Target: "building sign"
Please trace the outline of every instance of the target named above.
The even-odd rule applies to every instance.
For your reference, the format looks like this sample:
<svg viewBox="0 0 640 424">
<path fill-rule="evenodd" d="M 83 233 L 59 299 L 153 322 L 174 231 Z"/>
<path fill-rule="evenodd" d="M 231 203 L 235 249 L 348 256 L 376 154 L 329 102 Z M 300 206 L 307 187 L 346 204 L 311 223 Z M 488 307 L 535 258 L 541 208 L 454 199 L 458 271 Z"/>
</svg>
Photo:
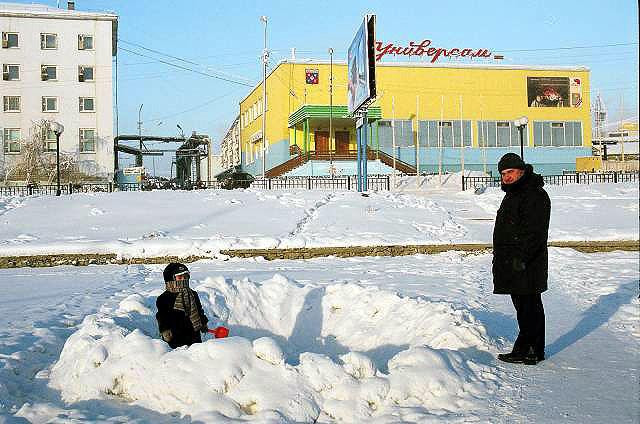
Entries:
<svg viewBox="0 0 640 424">
<path fill-rule="evenodd" d="M 347 76 L 348 112 L 351 114 L 358 110 L 361 106 L 376 95 L 375 66 L 375 60 L 374 56 L 375 50 L 374 42 L 375 38 L 375 15 L 366 15 L 363 22 L 356 33 L 352 42 L 348 50 L 347 59 Z"/>
<path fill-rule="evenodd" d="M 580 78 L 556 77 L 527 77 L 527 85 L 528 107 L 580 107 L 582 104 L 582 95 L 581 82 Z"/>
<path fill-rule="evenodd" d="M 381 41 L 376 41 L 375 45 L 376 61 L 380 61 L 385 55 L 420 56 L 425 56 L 430 57 L 431 63 L 435 63 L 439 58 L 490 58 L 493 54 L 487 49 L 457 48 L 452 48 L 448 49 L 439 47 L 432 47 L 432 40 L 425 39 L 420 42 L 411 41 L 408 46 L 397 46 L 392 43 L 385 43 Z M 500 55 L 493 55 L 494 59 L 503 59 L 504 57 Z"/>
<path fill-rule="evenodd" d="M 306 83 L 307 84 L 318 84 L 319 82 L 319 73 L 318 69 L 305 69 Z"/>
</svg>

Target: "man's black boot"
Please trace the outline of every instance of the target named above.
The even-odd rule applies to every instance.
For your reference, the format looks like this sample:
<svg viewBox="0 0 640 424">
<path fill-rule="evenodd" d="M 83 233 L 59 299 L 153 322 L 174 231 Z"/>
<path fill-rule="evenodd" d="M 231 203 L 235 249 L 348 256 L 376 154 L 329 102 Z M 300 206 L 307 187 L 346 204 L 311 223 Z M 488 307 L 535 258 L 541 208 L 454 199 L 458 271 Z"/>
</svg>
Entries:
<svg viewBox="0 0 640 424">
<path fill-rule="evenodd" d="M 540 354 L 536 353 L 534 349 L 530 348 L 524 356 L 523 359 L 523 363 L 527 365 L 535 365 L 539 362 L 545 359 L 544 354 L 544 353 Z"/>
<path fill-rule="evenodd" d="M 525 357 L 522 353 L 518 352 L 513 352 L 512 350 L 512 352 L 505 354 L 498 354 L 498 360 L 505 362 L 512 363 L 524 363 Z"/>
</svg>

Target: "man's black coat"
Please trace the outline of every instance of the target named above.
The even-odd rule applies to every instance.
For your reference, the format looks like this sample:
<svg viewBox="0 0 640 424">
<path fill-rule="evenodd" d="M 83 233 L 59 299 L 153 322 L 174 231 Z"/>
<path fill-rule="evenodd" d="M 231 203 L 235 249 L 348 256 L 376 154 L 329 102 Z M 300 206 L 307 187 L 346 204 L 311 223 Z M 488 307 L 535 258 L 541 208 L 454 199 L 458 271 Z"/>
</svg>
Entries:
<svg viewBox="0 0 640 424">
<path fill-rule="evenodd" d="M 202 340 L 199 332 L 194 330 L 193 325 L 189 317 L 182 310 L 174 309 L 175 300 L 177 296 L 177 293 L 165 291 L 157 298 L 156 302 L 157 310 L 156 317 L 160 333 L 171 329 L 172 339 L 166 342 L 173 348 L 201 342 Z M 196 292 L 193 292 L 195 295 L 196 304 L 206 331 L 206 325 L 208 320 L 204 313 L 200 300 Z"/>
<path fill-rule="evenodd" d="M 540 175 L 533 173 L 533 168 L 527 164 L 524 175 L 515 183 L 501 186 L 506 194 L 497 213 L 493 236 L 493 270 L 494 294 L 509 294 L 526 295 L 542 293 L 547 290 L 548 264 L 547 240 L 550 215 L 550 199 L 543 188 L 544 182 Z"/>
</svg>

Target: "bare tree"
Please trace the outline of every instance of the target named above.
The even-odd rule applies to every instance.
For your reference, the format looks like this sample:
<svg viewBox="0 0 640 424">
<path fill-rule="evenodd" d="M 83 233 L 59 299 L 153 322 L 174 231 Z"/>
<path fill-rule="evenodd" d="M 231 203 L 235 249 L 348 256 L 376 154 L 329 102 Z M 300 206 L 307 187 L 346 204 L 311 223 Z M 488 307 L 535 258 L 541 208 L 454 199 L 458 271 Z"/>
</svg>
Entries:
<svg viewBox="0 0 640 424">
<path fill-rule="evenodd" d="M 5 173 L 4 177 L 5 183 L 12 176 L 23 179 L 26 184 L 30 184 L 34 182 L 46 181 L 50 184 L 56 176 L 56 154 L 49 149 L 49 143 L 55 144 L 55 140 L 50 137 L 51 133 L 50 120 L 42 119 L 34 122 L 31 128 L 29 137 L 20 140 L 20 154 L 15 162 L 9 164 L 5 163 Z M 77 161 L 75 155 L 65 152 L 60 152 L 60 162 L 61 180 L 63 176 L 67 178 L 76 171 L 77 165 Z"/>
</svg>

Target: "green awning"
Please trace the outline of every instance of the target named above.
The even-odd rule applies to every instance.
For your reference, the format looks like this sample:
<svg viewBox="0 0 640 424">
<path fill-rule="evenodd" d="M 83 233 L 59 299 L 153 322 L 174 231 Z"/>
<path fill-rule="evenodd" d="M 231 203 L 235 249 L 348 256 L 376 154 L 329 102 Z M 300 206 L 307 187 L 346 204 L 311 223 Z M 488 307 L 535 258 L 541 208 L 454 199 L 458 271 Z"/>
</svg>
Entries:
<svg viewBox="0 0 640 424">
<path fill-rule="evenodd" d="M 351 118 L 348 113 L 347 105 L 333 105 L 332 107 L 328 105 L 303 105 L 288 117 L 288 126 L 292 127 L 309 118 L 329 118 L 331 114 L 335 119 Z M 374 106 L 368 108 L 368 117 L 369 121 L 381 119 L 381 110 L 379 106 Z"/>
</svg>

